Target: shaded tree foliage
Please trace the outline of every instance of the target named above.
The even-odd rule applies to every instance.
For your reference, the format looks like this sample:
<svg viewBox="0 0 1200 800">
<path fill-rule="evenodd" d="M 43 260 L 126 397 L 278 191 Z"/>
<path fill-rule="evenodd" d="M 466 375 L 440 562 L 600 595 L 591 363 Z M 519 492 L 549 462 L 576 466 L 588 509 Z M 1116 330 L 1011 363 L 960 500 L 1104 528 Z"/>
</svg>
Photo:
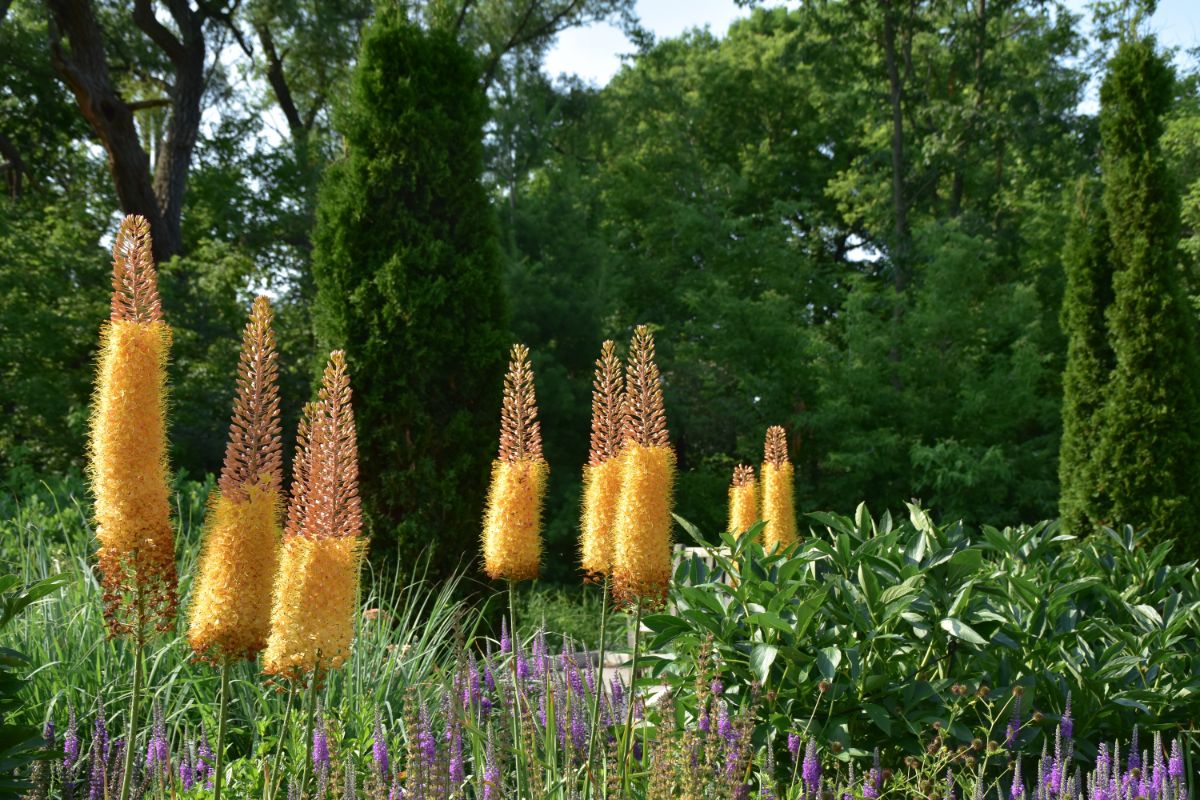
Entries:
<svg viewBox="0 0 1200 800">
<path fill-rule="evenodd" d="M 1101 477 L 1097 455 L 1102 429 L 1102 413 L 1114 360 L 1105 320 L 1113 295 L 1113 265 L 1110 258 L 1111 240 L 1098 180 L 1081 180 L 1074 203 L 1070 226 L 1067 230 L 1063 256 L 1066 285 L 1062 308 L 1062 324 L 1067 340 L 1066 362 L 1063 377 L 1062 423 L 1063 431 L 1059 463 L 1060 496 L 1059 511 L 1064 529 L 1073 535 L 1084 535 L 1093 529 L 1106 505 L 1099 495 Z"/>
<path fill-rule="evenodd" d="M 1110 226 L 1114 267 L 1114 295 L 1108 321 L 1115 364 L 1105 406 L 1099 457 L 1102 489 L 1110 501 L 1099 513 L 1102 519 L 1149 527 L 1158 537 L 1179 539 L 1186 553 L 1198 551 L 1194 525 L 1200 511 L 1200 466 L 1194 456 L 1200 446 L 1200 363 L 1197 359 L 1195 317 L 1184 299 L 1178 273 L 1179 200 L 1160 145 L 1164 119 L 1174 92 L 1174 73 L 1151 37 L 1126 39 L 1118 48 L 1101 89 L 1102 166 L 1104 203 Z"/>
</svg>

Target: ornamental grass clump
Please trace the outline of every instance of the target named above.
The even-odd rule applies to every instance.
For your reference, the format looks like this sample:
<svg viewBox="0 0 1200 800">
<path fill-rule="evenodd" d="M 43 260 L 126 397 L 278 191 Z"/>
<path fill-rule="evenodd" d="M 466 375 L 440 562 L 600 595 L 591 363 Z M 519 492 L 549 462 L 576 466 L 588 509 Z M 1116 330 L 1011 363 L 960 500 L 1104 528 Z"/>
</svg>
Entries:
<svg viewBox="0 0 1200 800">
<path fill-rule="evenodd" d="M 794 468 L 788 458 L 787 436 L 782 426 L 772 426 L 767 429 L 764 450 L 764 461 L 762 467 L 762 518 L 765 522 L 763 533 L 763 546 L 768 552 L 778 548 L 785 548 L 797 542 L 797 534 L 794 501 Z"/>
<path fill-rule="evenodd" d="M 276 341 L 269 302 L 265 297 L 257 297 L 244 332 L 232 421 L 219 485 L 210 500 L 205 535 L 189 617 L 188 641 L 197 655 L 220 663 L 228 659 L 251 659 L 265 647 L 270 629 L 272 590 L 279 560 L 282 470 Z"/>
<path fill-rule="evenodd" d="M 583 470 L 583 496 L 580 545 L 582 570 L 589 580 L 609 575 L 612 563 L 612 530 L 621 483 L 621 465 L 620 458 L 625 420 L 625 408 L 620 363 L 615 352 L 615 342 L 608 340 L 603 343 L 600 358 L 596 361 L 592 395 L 592 411 L 589 459 Z"/>
<path fill-rule="evenodd" d="M 110 635 L 128 636 L 135 647 L 127 742 L 135 735 L 143 667 L 142 649 L 151 633 L 168 631 L 174 622 L 177 599 L 173 533 L 169 497 L 166 432 L 166 366 L 172 331 L 162 319 L 149 223 L 144 217 L 129 215 L 121 222 L 113 247 L 113 288 L 110 320 L 102 327 L 97 379 L 91 423 L 89 475 L 95 500 L 96 535 L 99 542 L 97 558 L 102 578 L 104 613 Z M 125 753 L 119 799 L 129 798 L 133 747 Z"/>
<path fill-rule="evenodd" d="M 358 474 L 356 436 L 349 380 L 344 352 L 334 350 L 325 369 L 318 402 L 306 405 L 298 434 L 291 499 L 274 593 L 268 642 L 263 655 L 263 669 L 267 674 L 293 679 L 338 668 L 349 657 L 364 547 L 360 505 L 357 489 Z"/>
<path fill-rule="evenodd" d="M 732 533 L 742 533 L 749 529 L 759 519 L 758 506 L 758 492 L 753 467 L 748 465 L 738 465 L 734 470 L 731 485 L 729 489 L 729 515 L 728 530 Z"/>
<path fill-rule="evenodd" d="M 504 382 L 499 455 L 493 463 L 491 481 L 483 527 L 483 550 L 485 571 L 489 578 L 513 582 L 536 578 L 539 574 L 542 549 L 540 529 L 542 509 L 549 469 L 542 452 L 542 439 L 537 414 L 534 380 L 527 347 L 517 344 L 512 347 L 509 366 Z"/>
<path fill-rule="evenodd" d="M 671 573 L 671 515 L 675 465 L 675 455 L 668 438 L 659 371 L 656 363 L 653 337 L 648 326 L 636 327 L 631 343 L 626 369 L 626 393 L 627 411 L 621 459 L 621 485 L 613 527 L 613 552 L 612 573 L 614 598 L 622 605 L 639 605 L 644 600 L 655 606 L 665 599 Z"/>
</svg>

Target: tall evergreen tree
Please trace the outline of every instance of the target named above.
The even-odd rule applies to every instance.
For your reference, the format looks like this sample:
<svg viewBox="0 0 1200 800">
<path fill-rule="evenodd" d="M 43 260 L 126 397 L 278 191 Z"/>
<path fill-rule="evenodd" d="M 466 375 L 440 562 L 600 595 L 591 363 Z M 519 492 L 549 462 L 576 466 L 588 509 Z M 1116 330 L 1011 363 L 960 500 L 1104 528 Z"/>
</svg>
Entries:
<svg viewBox="0 0 1200 800">
<path fill-rule="evenodd" d="M 1107 219 L 1101 198 L 1099 181 L 1085 178 L 1079 185 L 1062 257 L 1066 283 L 1060 320 L 1067 339 L 1066 366 L 1063 374 L 1062 437 L 1059 461 L 1060 500 L 1059 506 L 1064 528 L 1074 534 L 1085 534 L 1097 520 L 1097 511 L 1105 505 L 1098 495 L 1096 458 L 1106 386 L 1113 368 L 1113 355 L 1108 339 L 1105 315 L 1112 301 L 1113 270 L 1109 255 L 1111 246 Z"/>
<path fill-rule="evenodd" d="M 1168 62 L 1157 50 L 1153 36 L 1123 41 L 1113 58 L 1101 90 L 1101 117 L 1103 196 L 1110 227 L 1114 265 L 1114 300 L 1107 319 L 1116 365 L 1107 391 L 1101 446 L 1102 490 L 1111 498 L 1106 520 L 1148 527 L 1160 538 L 1177 538 L 1187 553 L 1197 551 L 1196 522 L 1200 516 L 1200 411 L 1194 317 L 1186 304 L 1177 272 L 1179 233 L 1178 199 L 1160 148 L 1162 118 L 1172 101 L 1174 77 Z"/>
<path fill-rule="evenodd" d="M 486 109 L 476 60 L 446 33 L 421 30 L 397 11 L 384 10 L 365 33 L 340 126 L 346 137 L 346 155 L 328 170 L 320 194 L 314 238 L 315 320 L 322 348 L 345 347 L 355 376 L 355 406 L 360 422 L 361 490 L 370 534 L 385 546 L 393 542 L 407 559 L 431 548 L 436 570 L 447 571 L 475 551 L 486 488 L 506 351 L 505 307 L 495 224 L 481 178 L 483 167 L 482 132 Z"/>
</svg>

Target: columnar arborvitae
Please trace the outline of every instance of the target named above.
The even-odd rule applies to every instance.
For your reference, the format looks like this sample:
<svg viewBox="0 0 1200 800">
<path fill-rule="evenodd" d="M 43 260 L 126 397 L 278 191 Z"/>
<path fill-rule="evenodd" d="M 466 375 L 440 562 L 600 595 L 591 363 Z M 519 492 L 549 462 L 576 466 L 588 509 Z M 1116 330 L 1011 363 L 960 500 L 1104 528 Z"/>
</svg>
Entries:
<svg viewBox="0 0 1200 800">
<path fill-rule="evenodd" d="M 1200 407 L 1197 388 L 1198 359 L 1194 334 L 1195 319 L 1184 298 L 1177 273 L 1179 230 L 1179 204 L 1159 143 L 1173 91 L 1173 72 L 1150 36 L 1124 42 L 1113 58 L 1101 91 L 1103 197 L 1110 228 L 1114 266 L 1114 301 L 1107 320 L 1116 363 L 1111 384 L 1107 389 L 1101 445 L 1102 490 L 1110 497 L 1108 520 L 1150 528 L 1158 538 L 1177 538 L 1185 552 L 1195 552 L 1200 511 Z"/>
<path fill-rule="evenodd" d="M 480 179 L 483 171 L 482 132 L 486 109 L 476 60 L 447 33 L 419 29 L 396 10 L 382 10 L 364 35 L 340 127 L 345 135 L 345 156 L 328 170 L 321 190 L 314 242 L 315 312 L 318 337 L 324 346 L 344 348 L 355 375 L 363 498 L 368 528 L 377 544 L 395 543 L 410 560 L 427 547 L 434 551 L 435 569 L 452 569 L 474 550 L 487 487 L 493 434 L 507 342 L 501 274 L 494 219 Z"/>
<path fill-rule="evenodd" d="M 1106 388 L 1113 368 L 1113 357 L 1104 316 L 1111 303 L 1113 270 L 1109 252 L 1111 247 L 1107 219 L 1101 199 L 1099 182 L 1093 179 L 1081 181 L 1078 185 L 1063 254 L 1063 264 L 1066 280 L 1061 319 L 1067 339 L 1067 358 L 1063 376 L 1062 439 L 1059 463 L 1060 496 L 1059 505 L 1063 527 L 1068 532 L 1081 535 L 1089 532 L 1101 517 L 1105 502 L 1099 495 L 1099 473 L 1096 455 Z"/>
</svg>

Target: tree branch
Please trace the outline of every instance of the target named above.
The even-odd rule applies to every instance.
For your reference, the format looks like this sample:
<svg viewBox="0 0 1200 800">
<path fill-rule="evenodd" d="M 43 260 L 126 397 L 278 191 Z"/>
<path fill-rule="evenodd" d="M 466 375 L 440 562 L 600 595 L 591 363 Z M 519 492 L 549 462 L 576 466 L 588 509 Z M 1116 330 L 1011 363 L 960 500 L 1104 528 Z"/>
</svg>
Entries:
<svg viewBox="0 0 1200 800">
<path fill-rule="evenodd" d="M 185 53 L 183 43 L 156 19 L 151 0 L 135 0 L 132 16 L 135 23 L 176 65 L 185 58 Z"/>
<path fill-rule="evenodd" d="M 266 76 L 289 126 L 294 140 L 306 134 L 308 129 L 298 110 L 284 71 L 282 60 L 276 49 L 272 34 L 266 23 L 258 23 L 254 25 L 266 62 Z"/>
</svg>

